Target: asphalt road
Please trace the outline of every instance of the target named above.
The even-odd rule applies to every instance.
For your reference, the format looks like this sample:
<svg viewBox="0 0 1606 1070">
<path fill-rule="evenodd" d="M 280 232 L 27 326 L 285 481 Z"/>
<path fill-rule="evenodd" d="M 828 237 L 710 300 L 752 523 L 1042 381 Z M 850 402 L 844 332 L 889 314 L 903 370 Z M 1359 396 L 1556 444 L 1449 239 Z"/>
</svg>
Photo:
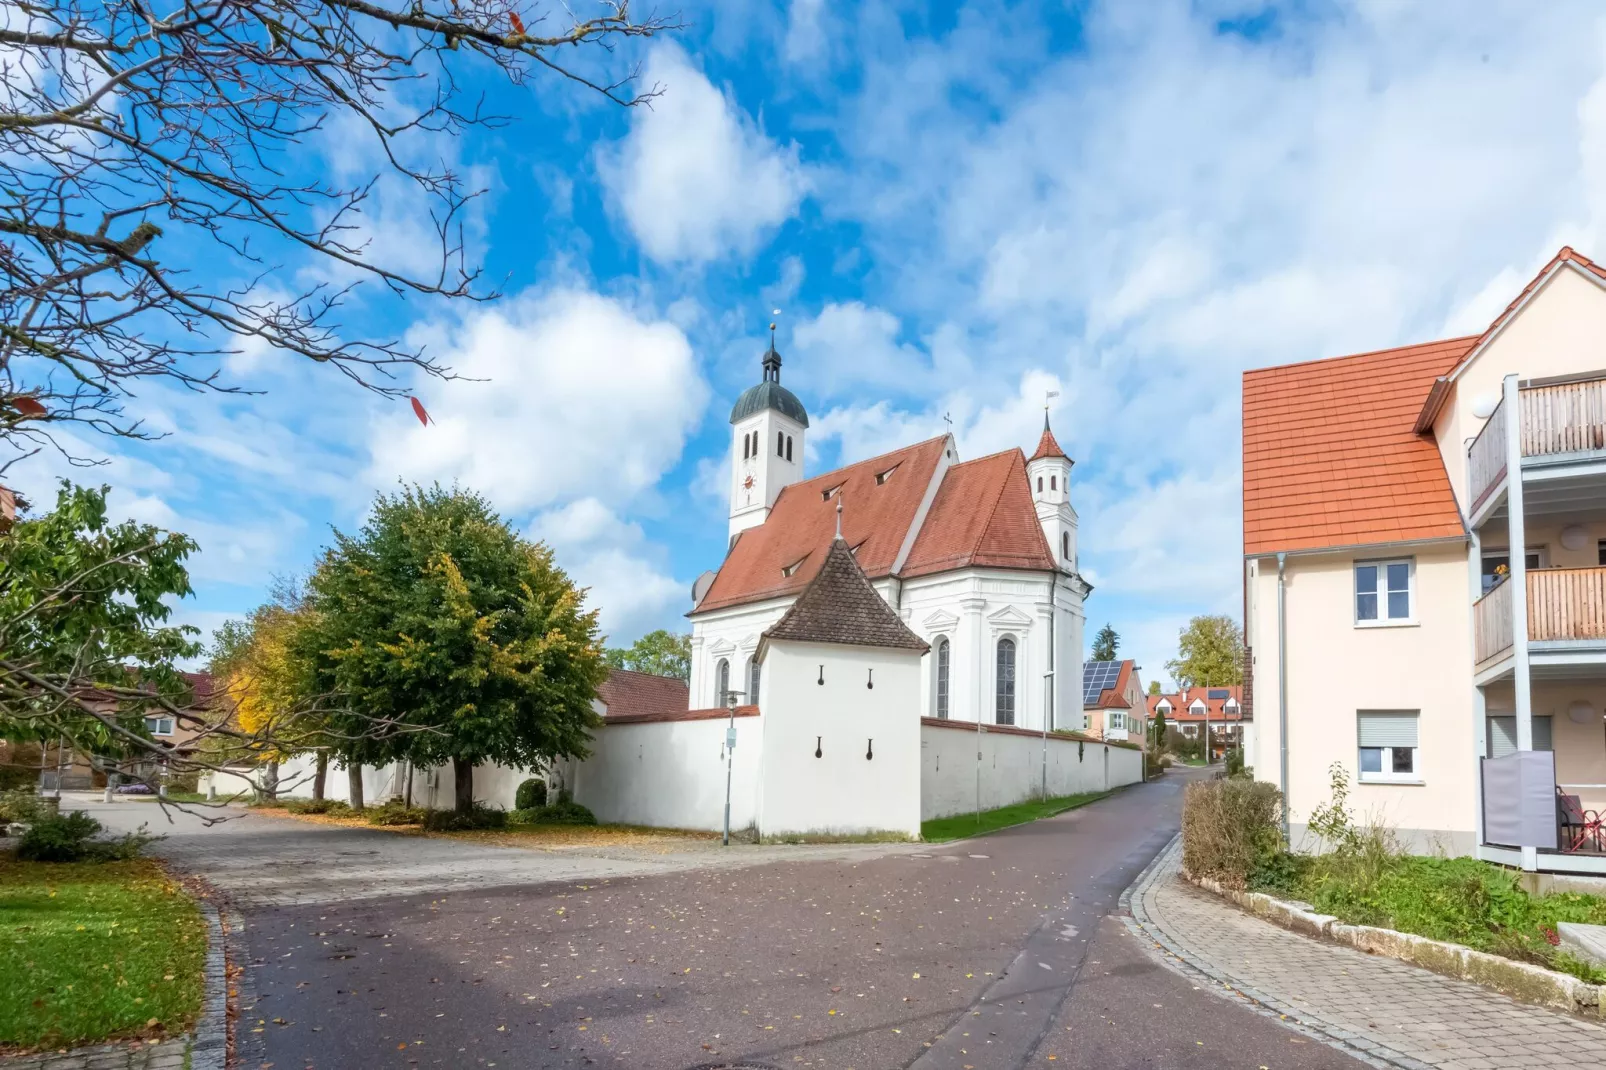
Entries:
<svg viewBox="0 0 1606 1070">
<path fill-rule="evenodd" d="M 860 860 L 818 859 L 753 867 L 359 900 L 336 904 L 247 908 L 239 1065 L 250 1068 L 487 1067 L 677 1070 L 706 1066 L 948 1070 L 1157 1067 L 1336 1068 L 1363 1065 L 1207 991 L 1156 964 L 1113 914 L 1119 895 L 1177 828 L 1182 777 L 1172 777 L 1056 818 L 970 841 Z"/>
</svg>

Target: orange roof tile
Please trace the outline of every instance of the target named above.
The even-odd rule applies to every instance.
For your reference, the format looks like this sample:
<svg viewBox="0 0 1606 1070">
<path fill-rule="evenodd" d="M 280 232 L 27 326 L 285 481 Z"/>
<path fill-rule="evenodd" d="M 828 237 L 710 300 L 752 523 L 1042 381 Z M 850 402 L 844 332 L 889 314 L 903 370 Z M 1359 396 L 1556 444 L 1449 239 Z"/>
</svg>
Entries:
<svg viewBox="0 0 1606 1070">
<path fill-rule="evenodd" d="M 1045 412 L 1044 428 L 1035 452 L 1029 460 L 1034 461 L 1047 457 L 1068 458 L 1057 442 L 1050 429 L 1046 413 Z"/>
<path fill-rule="evenodd" d="M 1462 338 L 1245 372 L 1243 382 L 1243 493 L 1244 553 L 1249 556 L 1284 551 L 1454 537 L 1465 534 L 1459 512 L 1435 442 L 1414 432 L 1414 419 L 1436 378 L 1447 373 L 1469 351 L 1475 339 Z"/>
<path fill-rule="evenodd" d="M 793 594 L 800 592 L 821 568 L 835 533 L 837 495 L 842 496 L 842 536 L 855 551 L 858 564 L 872 580 L 889 574 L 946 446 L 946 435 L 783 487 L 765 523 L 741 533 L 695 613 Z M 783 570 L 798 565 L 790 576 Z"/>
<path fill-rule="evenodd" d="M 906 578 L 966 567 L 992 567 L 1051 571 L 1057 567 L 1037 516 L 1026 477 L 1024 456 L 1017 448 L 952 466 L 946 474 L 900 575 Z"/>
<path fill-rule="evenodd" d="M 1194 714 L 1189 711 L 1196 700 L 1205 706 L 1211 721 L 1229 720 L 1236 721 L 1242 719 L 1243 705 L 1242 687 L 1238 684 L 1223 688 L 1214 688 L 1202 686 L 1192 687 L 1176 693 L 1146 696 L 1147 705 L 1151 716 L 1155 713 L 1162 699 L 1169 701 L 1170 708 L 1166 713 L 1167 721 L 1201 722 L 1207 719 L 1204 714 Z M 1226 709 L 1228 698 L 1209 698 L 1210 691 L 1227 691 L 1231 700 L 1237 703 L 1236 712 L 1229 716 Z"/>
<path fill-rule="evenodd" d="M 610 669 L 608 676 L 598 688 L 597 696 L 606 708 L 605 718 L 611 721 L 623 717 L 655 717 L 686 712 L 689 706 L 689 688 L 687 682 L 675 677 L 666 677 L 629 670 Z"/>
</svg>

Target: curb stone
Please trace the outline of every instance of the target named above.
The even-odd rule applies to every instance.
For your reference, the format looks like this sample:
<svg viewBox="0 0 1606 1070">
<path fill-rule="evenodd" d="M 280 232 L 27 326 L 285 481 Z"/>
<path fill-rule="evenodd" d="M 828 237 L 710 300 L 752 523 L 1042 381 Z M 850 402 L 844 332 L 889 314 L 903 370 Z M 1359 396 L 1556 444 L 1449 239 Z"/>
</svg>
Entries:
<svg viewBox="0 0 1606 1070">
<path fill-rule="evenodd" d="M 1120 897 L 1120 906 L 1131 915 L 1122 919 L 1131 933 L 1139 938 L 1148 954 L 1167 968 L 1224 999 L 1247 1008 L 1279 1024 L 1371 1066 L 1401 1070 L 1432 1070 L 1431 1065 L 1362 1037 L 1325 1020 L 1303 1008 L 1297 1008 L 1239 982 L 1226 973 L 1188 952 L 1157 927 L 1142 902 L 1149 889 L 1163 878 L 1180 871 L 1181 836 L 1180 832 Z"/>
</svg>

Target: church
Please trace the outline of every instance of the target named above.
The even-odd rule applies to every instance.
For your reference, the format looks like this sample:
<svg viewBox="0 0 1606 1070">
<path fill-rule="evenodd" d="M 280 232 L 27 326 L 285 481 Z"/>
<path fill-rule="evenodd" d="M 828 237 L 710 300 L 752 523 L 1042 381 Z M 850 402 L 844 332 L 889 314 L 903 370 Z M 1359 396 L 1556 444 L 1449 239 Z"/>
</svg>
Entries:
<svg viewBox="0 0 1606 1070">
<path fill-rule="evenodd" d="M 604 724 L 589 758 L 559 771 L 600 820 L 695 828 L 719 827 L 727 807 L 730 826 L 763 836 L 892 834 L 918 837 L 922 820 L 1049 795 L 1101 790 L 1142 779 L 1138 747 L 1055 730 L 1081 726 L 1083 603 L 1090 590 L 1077 569 L 1077 515 L 1071 503 L 1071 463 L 1045 422 L 1032 456 L 1015 449 L 964 461 L 950 433 L 811 477 L 804 470 L 809 417 L 802 401 L 781 382 L 782 360 L 772 337 L 758 382 L 739 396 L 731 412 L 729 543 L 724 561 L 693 587 L 691 678 L 679 697 L 640 674 L 615 673 L 602 694 Z"/>
</svg>

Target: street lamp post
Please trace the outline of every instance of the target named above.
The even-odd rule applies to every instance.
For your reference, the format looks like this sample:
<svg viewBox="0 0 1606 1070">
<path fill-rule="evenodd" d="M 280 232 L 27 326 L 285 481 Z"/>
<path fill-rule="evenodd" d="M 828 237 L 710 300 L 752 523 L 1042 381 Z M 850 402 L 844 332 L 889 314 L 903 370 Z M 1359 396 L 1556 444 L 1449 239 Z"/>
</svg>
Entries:
<svg viewBox="0 0 1606 1070">
<path fill-rule="evenodd" d="M 725 754 L 727 761 L 727 778 L 724 813 L 722 846 L 729 846 L 731 798 L 733 758 L 733 752 L 736 740 L 736 731 L 734 725 L 734 717 L 738 704 L 738 698 L 744 693 L 732 690 L 727 690 L 725 697 L 729 715 L 725 744 Z"/>
</svg>

